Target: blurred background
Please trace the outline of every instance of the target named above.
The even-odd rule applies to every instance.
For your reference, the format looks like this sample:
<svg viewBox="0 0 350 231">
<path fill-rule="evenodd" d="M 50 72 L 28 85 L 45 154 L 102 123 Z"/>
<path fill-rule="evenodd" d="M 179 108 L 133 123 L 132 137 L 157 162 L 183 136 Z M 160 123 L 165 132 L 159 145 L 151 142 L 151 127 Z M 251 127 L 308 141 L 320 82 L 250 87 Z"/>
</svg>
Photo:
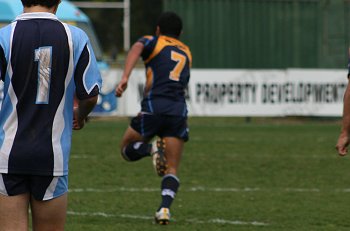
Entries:
<svg viewBox="0 0 350 231">
<path fill-rule="evenodd" d="M 187 92 L 189 115 L 200 116 L 306 116 L 339 117 L 342 113 L 342 100 L 347 82 L 347 67 L 349 56 L 350 0 L 123 0 L 119 1 L 97 0 L 70 1 L 63 0 L 57 13 L 59 18 L 63 21 L 81 28 L 87 32 L 98 60 L 104 83 L 94 115 L 98 116 L 113 115 L 130 116 L 139 112 L 139 103 L 143 93 L 145 75 L 141 58 L 129 81 L 129 89 L 123 98 L 115 98 L 114 91 L 121 75 L 126 55 L 131 45 L 143 35 L 154 35 L 158 16 L 165 11 L 175 11 L 183 20 L 183 33 L 180 39 L 191 48 L 193 59 L 193 67 L 191 73 L 191 79 Z M 9 24 L 23 10 L 20 1 L 8 0 L 0 0 L 0 27 Z"/>
<path fill-rule="evenodd" d="M 86 1 L 78 1 L 80 0 L 72 2 L 76 5 L 79 6 L 82 11 L 88 15 L 94 27 L 102 48 L 104 56 L 111 61 L 118 61 L 122 62 L 124 58 L 125 52 L 123 44 L 124 30 L 123 24 L 124 8 L 109 8 L 108 3 L 125 3 L 122 1 L 106 0 L 98 1 L 94 0 Z M 163 0 L 130 0 L 130 42 L 135 42 L 140 37 L 146 34 L 153 34 L 155 30 L 157 17 L 163 10 Z M 88 2 L 99 2 L 99 8 L 95 8 Z M 81 4 L 85 2 L 86 4 Z"/>
<path fill-rule="evenodd" d="M 130 0 L 130 42 L 135 42 L 141 35 L 154 33 L 157 16 L 163 11 L 170 10 L 177 12 L 183 19 L 184 25 L 183 41 L 190 46 L 194 57 L 193 67 L 204 68 L 288 68 L 292 67 L 311 68 L 345 68 L 348 56 L 350 12 L 350 1 L 344 0 L 146 0 Z M 123 9 L 93 9 L 81 8 L 91 19 L 101 42 L 105 56 L 113 56 L 117 50 L 119 54 L 123 54 Z M 103 0 L 100 2 L 117 2 Z"/>
</svg>

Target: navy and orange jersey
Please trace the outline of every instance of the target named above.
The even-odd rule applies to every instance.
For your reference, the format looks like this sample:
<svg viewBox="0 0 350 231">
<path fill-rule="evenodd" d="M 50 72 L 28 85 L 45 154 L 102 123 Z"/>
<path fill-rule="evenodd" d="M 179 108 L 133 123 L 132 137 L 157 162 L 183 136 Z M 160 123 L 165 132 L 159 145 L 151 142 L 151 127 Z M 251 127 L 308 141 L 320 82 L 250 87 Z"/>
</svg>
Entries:
<svg viewBox="0 0 350 231">
<path fill-rule="evenodd" d="M 143 112 L 147 112 L 155 114 L 183 116 L 187 116 L 187 107 L 185 99 L 185 90 L 188 84 L 190 77 L 190 69 L 192 61 L 191 53 L 188 47 L 180 41 L 175 38 L 161 35 L 162 36 L 144 36 L 137 41 L 144 44 L 144 49 L 141 55 L 143 59 L 146 69 L 146 82 L 144 96 L 141 105 Z"/>
</svg>

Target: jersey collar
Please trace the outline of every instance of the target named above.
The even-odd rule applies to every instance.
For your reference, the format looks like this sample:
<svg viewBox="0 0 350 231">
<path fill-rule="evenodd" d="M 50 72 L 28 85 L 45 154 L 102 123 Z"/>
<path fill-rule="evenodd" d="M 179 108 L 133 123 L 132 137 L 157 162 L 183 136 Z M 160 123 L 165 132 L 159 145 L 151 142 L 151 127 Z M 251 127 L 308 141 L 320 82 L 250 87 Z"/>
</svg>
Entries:
<svg viewBox="0 0 350 231">
<path fill-rule="evenodd" d="M 44 12 L 37 12 L 33 13 L 23 13 L 16 17 L 17 18 L 13 21 L 23 20 L 38 19 L 45 19 L 58 20 L 57 16 L 55 14 Z"/>
</svg>

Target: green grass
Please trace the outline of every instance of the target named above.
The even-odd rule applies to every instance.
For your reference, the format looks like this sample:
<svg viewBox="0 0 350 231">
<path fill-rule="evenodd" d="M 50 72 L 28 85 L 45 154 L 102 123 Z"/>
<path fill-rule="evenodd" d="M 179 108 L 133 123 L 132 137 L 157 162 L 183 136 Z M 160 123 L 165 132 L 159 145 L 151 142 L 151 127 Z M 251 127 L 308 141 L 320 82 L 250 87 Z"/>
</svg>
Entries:
<svg viewBox="0 0 350 231">
<path fill-rule="evenodd" d="M 186 144 L 179 175 L 181 186 L 171 211 L 174 219 L 169 226 L 165 227 L 153 224 L 153 215 L 160 202 L 159 188 L 160 180 L 153 171 L 150 158 L 133 163 L 125 162 L 119 155 L 119 143 L 123 133 L 128 124 L 128 119 L 92 120 L 82 131 L 74 132 L 70 168 L 70 187 L 68 212 L 66 230 L 105 230 L 123 230 L 142 231 L 157 230 L 180 231 L 252 230 L 275 231 L 296 230 L 301 231 L 350 230 L 350 157 L 339 158 L 334 149 L 340 127 L 338 120 L 326 121 L 311 119 L 292 118 L 284 119 L 253 119 L 248 123 L 242 118 L 190 118 L 190 141 Z"/>
</svg>

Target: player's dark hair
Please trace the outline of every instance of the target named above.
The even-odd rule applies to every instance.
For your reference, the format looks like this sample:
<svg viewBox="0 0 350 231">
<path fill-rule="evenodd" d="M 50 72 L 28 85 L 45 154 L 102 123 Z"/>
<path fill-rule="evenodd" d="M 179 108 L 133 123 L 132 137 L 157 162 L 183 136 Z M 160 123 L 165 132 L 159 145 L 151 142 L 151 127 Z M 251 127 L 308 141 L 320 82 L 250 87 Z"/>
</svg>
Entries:
<svg viewBox="0 0 350 231">
<path fill-rule="evenodd" d="M 27 7 L 36 6 L 38 5 L 43 6 L 49 8 L 53 7 L 54 6 L 59 4 L 60 0 L 21 0 L 23 5 L 23 6 Z"/>
<path fill-rule="evenodd" d="M 159 27 L 161 34 L 171 36 L 176 38 L 180 36 L 182 29 L 182 21 L 180 17 L 175 13 L 173 12 L 165 12 L 161 14 L 158 20 L 157 25 Z"/>
</svg>

